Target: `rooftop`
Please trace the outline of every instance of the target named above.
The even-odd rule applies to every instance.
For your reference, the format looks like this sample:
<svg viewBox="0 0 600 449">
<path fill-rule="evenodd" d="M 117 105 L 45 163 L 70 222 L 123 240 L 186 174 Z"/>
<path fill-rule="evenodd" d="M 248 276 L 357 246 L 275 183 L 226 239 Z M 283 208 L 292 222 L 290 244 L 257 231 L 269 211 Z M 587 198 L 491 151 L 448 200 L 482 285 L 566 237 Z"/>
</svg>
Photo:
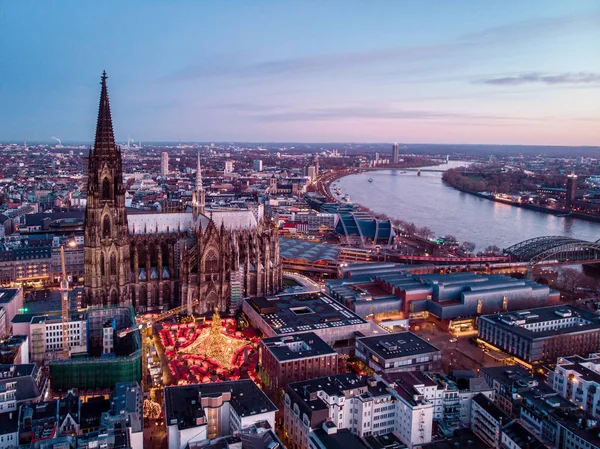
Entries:
<svg viewBox="0 0 600 449">
<path fill-rule="evenodd" d="M 200 398 L 211 397 L 217 398 L 226 395 L 230 395 L 229 403 L 240 417 L 244 417 L 277 411 L 277 407 L 272 402 L 252 380 L 245 379 L 243 380 L 205 384 L 198 384 L 179 386 L 172 386 L 164 388 L 165 400 L 165 416 L 167 425 L 178 424 L 180 429 L 196 427 L 196 419 L 204 415 Z"/>
<path fill-rule="evenodd" d="M 292 397 L 292 401 L 298 403 L 301 410 L 308 414 L 320 410 L 325 410 L 329 407 L 317 393 L 322 390 L 327 396 L 342 397 L 349 395 L 347 394 L 361 396 L 365 398 L 383 396 L 389 396 L 390 394 L 385 384 L 372 378 L 362 377 L 353 373 L 345 373 L 332 376 L 307 380 L 288 384 L 287 390 Z"/>
<path fill-rule="evenodd" d="M 320 428 L 313 431 L 308 437 L 318 439 L 322 444 L 318 446 L 328 449 L 365 449 L 367 446 L 356 436 L 348 429 L 338 429 L 336 432 L 329 434 Z"/>
<path fill-rule="evenodd" d="M 298 332 L 305 332 L 351 325 L 369 324 L 367 322 L 328 296 L 320 292 L 313 293 L 286 294 L 271 298 L 250 298 L 245 300 L 255 309 L 273 330 L 277 334 L 283 335 Z"/>
<path fill-rule="evenodd" d="M 511 421 L 510 417 L 498 407 L 498 406 L 482 393 L 480 393 L 473 397 L 473 401 L 475 402 L 489 414 L 493 418 L 497 421 L 502 423 L 506 423 Z"/>
<path fill-rule="evenodd" d="M 0 304 L 3 304 L 8 302 L 12 300 L 15 296 L 18 293 L 19 289 L 7 288 L 9 289 L 0 289 Z"/>
<path fill-rule="evenodd" d="M 493 322 L 495 325 L 507 328 L 511 328 L 513 332 L 522 336 L 530 339 L 550 337 L 558 335 L 591 330 L 600 330 L 600 316 L 586 310 L 577 308 L 569 305 L 559 305 L 499 314 L 486 315 L 480 318 Z M 538 329 L 540 323 L 555 322 L 549 329 L 546 325 L 542 328 Z"/>
<path fill-rule="evenodd" d="M 530 432 L 525 428 L 517 421 L 513 421 L 502 428 L 504 434 L 505 434 L 520 447 L 524 448 L 526 447 L 529 449 L 546 449 L 546 446 L 540 441 Z"/>
<path fill-rule="evenodd" d="M 262 340 L 263 345 L 269 350 L 278 361 L 287 361 L 297 359 L 314 357 L 326 355 L 333 355 L 337 353 L 319 337 L 313 332 L 306 333 L 287 336 L 267 338 Z"/>
<path fill-rule="evenodd" d="M 384 360 L 392 359 L 440 351 L 438 348 L 430 344 L 413 333 L 407 332 L 394 333 L 360 338 L 358 341 L 363 344 L 371 351 Z"/>
</svg>

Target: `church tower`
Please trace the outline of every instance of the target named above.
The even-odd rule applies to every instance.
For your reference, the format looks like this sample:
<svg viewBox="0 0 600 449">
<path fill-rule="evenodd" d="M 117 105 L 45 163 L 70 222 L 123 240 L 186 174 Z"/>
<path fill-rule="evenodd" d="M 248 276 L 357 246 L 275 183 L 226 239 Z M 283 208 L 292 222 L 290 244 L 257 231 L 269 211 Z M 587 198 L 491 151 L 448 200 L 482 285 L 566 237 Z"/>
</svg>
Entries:
<svg viewBox="0 0 600 449">
<path fill-rule="evenodd" d="M 106 82 L 106 72 L 103 72 L 101 80 L 101 92 L 94 148 L 90 148 L 88 169 L 87 202 L 84 229 L 85 299 L 86 305 L 106 305 L 129 304 L 130 265 L 129 258 L 130 252 L 127 219 L 125 209 L 125 190 L 122 180 L 122 161 L 120 148 L 115 145 L 115 141 Z"/>
<path fill-rule="evenodd" d="M 198 151 L 197 160 L 196 183 L 194 191 L 192 193 L 192 209 L 194 217 L 194 220 L 197 220 L 200 214 L 204 215 L 205 211 L 205 191 L 204 191 L 202 178 L 201 169 L 200 153 Z"/>
</svg>

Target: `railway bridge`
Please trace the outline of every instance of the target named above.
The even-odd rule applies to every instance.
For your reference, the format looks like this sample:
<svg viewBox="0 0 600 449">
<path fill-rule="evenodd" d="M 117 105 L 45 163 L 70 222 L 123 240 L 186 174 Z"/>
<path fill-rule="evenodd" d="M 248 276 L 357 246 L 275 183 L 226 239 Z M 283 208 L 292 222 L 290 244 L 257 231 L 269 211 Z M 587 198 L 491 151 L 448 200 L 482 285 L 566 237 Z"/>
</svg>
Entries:
<svg viewBox="0 0 600 449">
<path fill-rule="evenodd" d="M 509 257 L 512 262 L 526 262 L 532 265 L 583 264 L 596 263 L 600 263 L 600 240 L 593 242 L 586 241 L 563 236 L 545 236 L 531 239 L 522 242 L 505 249 L 504 252 Z"/>
</svg>

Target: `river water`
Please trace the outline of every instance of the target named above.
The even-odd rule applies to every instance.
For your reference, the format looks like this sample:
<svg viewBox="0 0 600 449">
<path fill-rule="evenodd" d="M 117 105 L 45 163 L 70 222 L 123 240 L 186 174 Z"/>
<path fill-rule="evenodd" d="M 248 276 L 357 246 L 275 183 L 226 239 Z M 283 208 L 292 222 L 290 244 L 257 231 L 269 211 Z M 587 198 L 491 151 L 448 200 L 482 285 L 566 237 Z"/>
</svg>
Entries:
<svg viewBox="0 0 600 449">
<path fill-rule="evenodd" d="M 472 241 L 479 250 L 493 244 L 503 249 L 529 238 L 553 235 L 567 236 L 592 241 L 600 240 L 600 223 L 591 222 L 565 217 L 559 217 L 488 200 L 458 191 L 444 184 L 440 172 L 422 172 L 420 177 L 416 172 L 402 172 L 402 170 L 381 170 L 346 176 L 336 183 L 342 190 L 342 195 L 349 194 L 351 202 L 365 206 L 377 213 L 383 213 L 390 217 L 412 222 L 420 227 L 427 226 L 438 236 L 453 235 L 460 241 Z M 446 169 L 466 165 L 456 161 L 451 162 L 431 169 Z M 373 178 L 373 182 L 369 183 L 368 178 Z"/>
</svg>

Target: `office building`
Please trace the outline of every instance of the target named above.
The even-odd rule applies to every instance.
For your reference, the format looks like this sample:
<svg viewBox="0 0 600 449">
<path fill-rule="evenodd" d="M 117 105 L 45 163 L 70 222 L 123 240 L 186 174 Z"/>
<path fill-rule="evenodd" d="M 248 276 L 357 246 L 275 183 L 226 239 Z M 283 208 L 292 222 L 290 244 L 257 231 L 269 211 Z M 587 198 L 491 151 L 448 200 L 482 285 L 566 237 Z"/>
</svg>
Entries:
<svg viewBox="0 0 600 449">
<path fill-rule="evenodd" d="M 352 373 L 346 373 L 333 376 L 287 384 L 284 402 L 284 427 L 289 439 L 286 443 L 290 449 L 308 449 L 310 445 L 310 436 L 311 432 L 322 427 L 323 423 L 330 421 L 337 429 L 347 429 L 355 435 L 360 436 L 387 434 L 394 431 L 395 427 L 396 406 L 391 392 L 386 384 L 373 378 L 364 378 Z"/>
<path fill-rule="evenodd" d="M 411 332 L 401 332 L 358 338 L 356 340 L 356 356 L 377 373 L 388 373 L 414 371 L 432 371 L 439 370 L 441 363 L 441 351 L 437 348 Z"/>
<path fill-rule="evenodd" d="M 263 388 L 272 397 L 281 397 L 279 392 L 290 383 L 311 379 L 335 375 L 338 371 L 338 354 L 318 336 L 313 331 L 294 335 L 261 339 L 259 346 L 259 364 L 264 381 Z"/>
<path fill-rule="evenodd" d="M 311 166 L 308 166 L 306 170 L 306 176 L 310 179 L 311 183 L 316 177 L 316 170 L 315 166 Z"/>
<path fill-rule="evenodd" d="M 205 384 L 197 384 L 178 386 L 172 386 L 164 388 L 164 399 L 165 421 L 167 428 L 168 447 L 175 449 L 184 449 L 188 444 L 197 443 L 232 434 L 237 431 L 262 421 L 268 422 L 270 426 L 274 429 L 276 407 L 260 388 L 251 380 L 243 380 Z"/>
<path fill-rule="evenodd" d="M 393 164 L 398 164 L 399 162 L 399 147 L 398 143 L 394 143 L 392 147 L 392 157 L 391 159 Z"/>
<path fill-rule="evenodd" d="M 253 163 L 253 167 L 254 171 L 258 172 L 262 172 L 263 170 L 263 161 L 259 159 L 260 160 L 254 160 Z"/>
<path fill-rule="evenodd" d="M 336 342 L 349 346 L 354 346 L 354 340 L 357 332 L 368 334 L 371 326 L 367 321 L 357 316 L 328 296 L 320 292 L 312 293 L 284 294 L 270 298 L 247 298 L 243 300 L 243 310 L 253 326 L 259 329 L 266 338 L 313 332 L 328 344 L 334 346 Z"/>
<path fill-rule="evenodd" d="M 600 346 L 600 316 L 585 310 L 566 305 L 562 305 L 483 316 L 479 320 L 479 338 L 529 364 L 536 364 L 546 362 L 555 362 L 558 357 L 566 357 L 577 354 L 584 355 L 597 351 Z"/>
<path fill-rule="evenodd" d="M 226 174 L 233 173 L 234 167 L 233 161 L 227 160 L 229 161 L 225 161 L 225 165 L 224 172 Z"/>
<path fill-rule="evenodd" d="M 169 174 L 169 160 L 168 153 L 166 152 L 162 152 L 161 155 L 160 176 L 164 178 L 165 177 Z"/>
</svg>

